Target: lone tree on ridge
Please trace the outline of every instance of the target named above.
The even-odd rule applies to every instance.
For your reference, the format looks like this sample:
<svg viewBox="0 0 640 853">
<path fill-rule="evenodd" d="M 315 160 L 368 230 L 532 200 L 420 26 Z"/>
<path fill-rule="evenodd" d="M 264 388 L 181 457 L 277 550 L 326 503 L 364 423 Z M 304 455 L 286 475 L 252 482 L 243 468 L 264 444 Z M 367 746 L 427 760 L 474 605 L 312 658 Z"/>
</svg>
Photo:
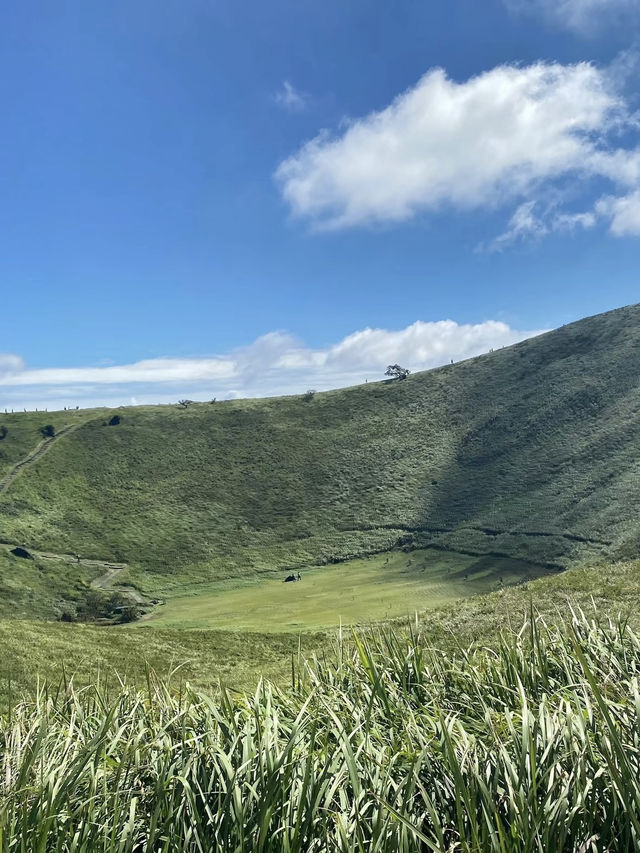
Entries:
<svg viewBox="0 0 640 853">
<path fill-rule="evenodd" d="M 389 365 L 385 371 L 385 375 L 399 380 L 405 380 L 410 373 L 410 370 L 402 367 L 398 364 Z"/>
</svg>

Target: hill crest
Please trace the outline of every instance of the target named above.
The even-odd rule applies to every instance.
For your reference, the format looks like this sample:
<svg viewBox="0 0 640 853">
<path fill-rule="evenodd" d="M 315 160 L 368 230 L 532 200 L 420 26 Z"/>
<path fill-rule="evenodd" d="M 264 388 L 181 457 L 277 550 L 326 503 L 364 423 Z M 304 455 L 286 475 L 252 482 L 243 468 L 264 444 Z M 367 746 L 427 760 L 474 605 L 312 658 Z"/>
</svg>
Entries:
<svg viewBox="0 0 640 853">
<path fill-rule="evenodd" d="M 397 547 L 427 546 L 484 555 L 499 554 L 559 568 L 602 557 L 634 557 L 640 550 L 640 470 L 640 305 L 591 317 L 483 356 L 410 376 L 406 381 L 373 383 L 315 395 L 192 405 L 185 409 L 162 406 L 121 410 L 121 423 L 111 426 L 104 410 L 3 415 L 0 421 L 8 430 L 0 445 L 0 480 L 42 440 L 40 420 L 45 416 L 57 430 L 75 427 L 23 469 L 0 494 L 1 540 L 45 551 L 129 564 L 130 579 L 144 588 L 172 589 L 184 577 L 206 580 L 335 561 Z"/>
</svg>

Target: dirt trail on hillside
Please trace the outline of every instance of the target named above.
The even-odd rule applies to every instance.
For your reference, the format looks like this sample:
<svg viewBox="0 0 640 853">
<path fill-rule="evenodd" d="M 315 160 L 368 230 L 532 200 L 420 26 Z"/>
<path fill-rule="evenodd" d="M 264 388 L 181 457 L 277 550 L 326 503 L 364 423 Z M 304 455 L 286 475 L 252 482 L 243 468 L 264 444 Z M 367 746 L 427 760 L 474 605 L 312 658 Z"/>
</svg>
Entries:
<svg viewBox="0 0 640 853">
<path fill-rule="evenodd" d="M 5 477 L 0 480 L 0 495 L 4 494 L 22 470 L 39 459 L 61 438 L 78 428 L 82 424 L 74 424 L 62 428 L 60 431 L 53 436 L 43 439 L 30 454 L 18 462 L 13 467 Z"/>
<path fill-rule="evenodd" d="M 92 581 L 90 585 L 94 588 L 105 590 L 111 589 L 115 580 L 118 576 L 126 567 L 126 565 L 104 564 L 107 568 L 106 572 Z M 148 604 L 148 600 L 143 596 L 133 587 L 128 585 L 120 587 L 120 590 L 136 603 L 142 605 Z"/>
<path fill-rule="evenodd" d="M 90 583 L 90 587 L 98 589 L 107 590 L 112 588 L 117 577 L 128 567 L 128 563 L 117 563 L 109 561 L 104 561 L 92 559 L 79 558 L 75 555 L 63 554 L 56 554 L 44 552 L 32 552 L 36 556 L 47 559 L 54 559 L 68 561 L 91 568 L 105 568 L 104 573 L 95 578 Z M 121 591 L 125 593 L 138 604 L 142 604 L 146 603 L 146 599 L 134 588 L 128 585 L 121 587 Z"/>
<path fill-rule="evenodd" d="M 94 588 L 105 590 L 112 588 L 116 579 L 123 570 L 127 568 L 127 564 L 103 563 L 99 563 L 96 561 L 86 561 L 96 565 L 103 565 L 107 570 L 101 575 L 93 580 L 90 585 Z M 126 585 L 120 588 L 122 592 L 126 593 L 130 598 L 138 604 L 148 604 L 148 602 L 134 587 Z"/>
<path fill-rule="evenodd" d="M 90 586 L 102 588 L 106 588 L 111 586 L 124 567 L 122 566 L 110 566 L 105 573 L 92 581 Z"/>
<path fill-rule="evenodd" d="M 128 564 L 79 557 L 72 554 L 61 554 L 37 551 L 29 548 L 29 553 L 36 558 L 51 560 L 56 560 L 83 566 L 89 568 L 100 568 L 106 570 L 101 574 L 89 583 L 92 588 L 105 590 L 112 589 L 115 581 L 122 571 L 128 568 Z M 148 604 L 148 600 L 132 586 L 127 585 L 120 588 L 122 592 L 127 594 L 130 598 L 138 604 Z M 3 542 L 2 544 L 9 549 L 13 547 L 12 543 Z"/>
</svg>

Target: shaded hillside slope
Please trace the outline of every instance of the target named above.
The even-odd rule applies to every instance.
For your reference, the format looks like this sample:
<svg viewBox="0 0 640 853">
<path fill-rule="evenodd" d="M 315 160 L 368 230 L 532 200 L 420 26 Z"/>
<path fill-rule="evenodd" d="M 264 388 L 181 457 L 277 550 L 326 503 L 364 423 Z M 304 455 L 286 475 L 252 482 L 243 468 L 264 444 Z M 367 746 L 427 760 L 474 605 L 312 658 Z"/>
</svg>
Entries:
<svg viewBox="0 0 640 853">
<path fill-rule="evenodd" d="M 413 375 L 405 382 L 375 383 L 317 395 L 309 402 L 299 397 L 193 405 L 187 409 L 157 407 L 126 409 L 117 426 L 108 426 L 105 411 L 60 414 L 76 416 L 83 422 L 30 466 L 25 467 L 0 497 L 1 539 L 44 550 L 128 562 L 140 582 L 168 589 L 182 577 L 209 578 L 341 559 L 407 542 L 485 554 L 503 554 L 560 566 L 595 556 L 630 557 L 640 553 L 640 305 L 583 320 L 526 342 L 455 365 Z M 0 449 L 8 461 L 26 456 L 24 437 L 35 414 L 0 416 L 8 431 Z M 20 449 L 13 446 L 14 435 L 22 437 Z"/>
</svg>

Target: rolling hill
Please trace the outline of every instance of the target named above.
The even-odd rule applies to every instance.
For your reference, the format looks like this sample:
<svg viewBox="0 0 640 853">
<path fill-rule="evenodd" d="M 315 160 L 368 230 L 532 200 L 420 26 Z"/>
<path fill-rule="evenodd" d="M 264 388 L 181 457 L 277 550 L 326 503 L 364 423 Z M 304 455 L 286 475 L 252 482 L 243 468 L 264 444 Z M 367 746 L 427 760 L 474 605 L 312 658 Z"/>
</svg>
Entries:
<svg viewBox="0 0 640 853">
<path fill-rule="evenodd" d="M 405 381 L 372 383 L 313 396 L 194 404 L 185 409 L 169 406 L 120 409 L 120 423 L 109 425 L 113 412 L 98 410 L 4 414 L 0 419 L 7 432 L 0 442 L 0 540 L 62 557 L 57 566 L 25 585 L 35 599 L 67 583 L 73 554 L 87 560 L 127 563 L 127 581 L 147 590 L 169 595 L 184 583 L 253 576 L 268 571 L 335 562 L 404 546 L 436 548 L 469 554 L 516 558 L 553 569 L 596 558 L 631 558 L 640 553 L 640 306 L 632 306 L 579 321 L 522 343 L 457 364 L 412 375 Z M 3 551 L 1 562 L 5 587 L 15 580 L 15 559 Z M 95 566 L 75 565 L 76 583 L 85 583 L 97 574 Z M 41 429 L 52 424 L 56 437 L 43 439 Z"/>
</svg>

